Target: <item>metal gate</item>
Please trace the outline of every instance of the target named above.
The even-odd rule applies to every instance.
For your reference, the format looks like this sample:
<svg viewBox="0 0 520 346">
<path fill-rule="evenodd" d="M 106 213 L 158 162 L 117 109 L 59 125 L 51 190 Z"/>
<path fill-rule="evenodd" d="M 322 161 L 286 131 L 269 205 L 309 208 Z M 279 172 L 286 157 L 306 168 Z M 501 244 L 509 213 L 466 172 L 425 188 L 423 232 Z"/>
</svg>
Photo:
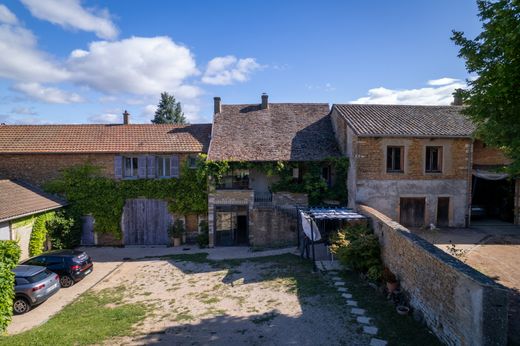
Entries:
<svg viewBox="0 0 520 346">
<path fill-rule="evenodd" d="M 123 243 L 126 245 L 169 245 L 168 233 L 168 229 L 172 223 L 172 217 L 168 210 L 168 206 L 167 201 L 151 199 L 132 199 L 126 201 L 123 211 L 122 223 L 123 237 Z"/>
</svg>

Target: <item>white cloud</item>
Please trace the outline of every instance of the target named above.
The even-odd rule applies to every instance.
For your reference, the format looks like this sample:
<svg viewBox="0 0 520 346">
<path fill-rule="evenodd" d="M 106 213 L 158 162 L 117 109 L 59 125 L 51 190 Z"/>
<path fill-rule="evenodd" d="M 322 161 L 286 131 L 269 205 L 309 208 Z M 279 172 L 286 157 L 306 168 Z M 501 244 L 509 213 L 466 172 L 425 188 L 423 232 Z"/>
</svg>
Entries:
<svg viewBox="0 0 520 346">
<path fill-rule="evenodd" d="M 38 114 L 34 109 L 33 107 L 16 107 L 11 110 L 11 113 L 23 115 L 36 115 Z"/>
<path fill-rule="evenodd" d="M 93 115 L 88 117 L 89 122 L 94 123 L 100 123 L 109 124 L 122 123 L 124 117 L 120 114 L 112 113 L 102 113 L 104 114 Z"/>
<path fill-rule="evenodd" d="M 66 92 L 57 88 L 51 87 L 45 87 L 38 83 L 19 83 L 12 86 L 13 90 L 19 91 L 32 98 L 41 101 L 49 103 L 57 103 L 61 104 L 74 103 L 84 102 L 84 99 L 79 95 L 75 93 Z"/>
<path fill-rule="evenodd" d="M 167 90 L 182 93 L 184 97 L 196 97 L 200 92 L 198 87 L 183 85 L 185 79 L 198 74 L 195 61 L 189 49 L 174 42 L 168 37 L 133 37 L 116 42 L 100 41 L 91 43 L 88 50 L 76 50 L 71 53 L 68 62 L 68 67 L 72 75 L 71 80 L 109 94 L 126 93 L 152 95 Z"/>
<path fill-rule="evenodd" d="M 21 81 L 42 82 L 56 82 L 66 79 L 69 75 L 67 71 L 60 67 L 46 54 L 37 49 L 37 41 L 32 32 L 22 27 L 5 24 L 1 24 L 0 27 L 0 57 L 0 77 Z"/>
<path fill-rule="evenodd" d="M 461 82 L 459 81 L 461 80 L 452 78 L 445 77 L 443 78 L 433 80 L 429 80 L 427 84 L 433 86 L 438 86 L 451 84 Z"/>
<path fill-rule="evenodd" d="M 238 82 L 243 82 L 249 79 L 250 74 L 261 67 L 254 58 L 237 59 L 235 56 L 230 55 L 222 57 L 216 57 L 209 61 L 205 72 L 202 78 L 203 83 L 217 85 L 229 85 Z"/>
<path fill-rule="evenodd" d="M 350 103 L 367 104 L 405 104 L 428 105 L 449 105 L 453 100 L 453 92 L 459 88 L 464 88 L 467 86 L 458 79 L 442 78 L 445 80 L 435 88 L 434 86 L 415 89 L 390 89 L 382 87 L 375 88 L 368 90 L 368 96 L 359 98 Z M 448 79 L 452 82 L 446 83 Z M 434 80 L 433 83 L 440 80 Z"/>
<path fill-rule="evenodd" d="M 110 19 L 110 15 L 107 9 L 95 12 L 92 10 L 83 8 L 79 0 L 20 0 L 29 10 L 33 16 L 67 28 L 72 28 L 95 33 L 99 37 L 105 39 L 115 39 L 118 34 L 118 30 Z"/>
<path fill-rule="evenodd" d="M 17 18 L 5 5 L 1 4 L 0 5 L 0 23 L 15 25 L 19 22 Z"/>
</svg>

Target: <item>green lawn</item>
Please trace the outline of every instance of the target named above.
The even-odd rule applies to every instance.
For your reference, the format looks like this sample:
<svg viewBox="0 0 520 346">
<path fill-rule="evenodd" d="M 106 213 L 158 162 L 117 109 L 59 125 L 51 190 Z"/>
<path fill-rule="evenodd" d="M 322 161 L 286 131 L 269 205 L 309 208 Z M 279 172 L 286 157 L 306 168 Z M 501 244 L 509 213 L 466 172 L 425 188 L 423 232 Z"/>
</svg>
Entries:
<svg viewBox="0 0 520 346">
<path fill-rule="evenodd" d="M 131 333 L 133 325 L 146 317 L 147 308 L 143 305 L 137 304 L 122 304 L 122 288 L 106 290 L 96 293 L 87 293 L 83 295 L 75 302 L 69 305 L 43 325 L 17 335 L 0 337 L 0 345 L 85 345 L 99 343 L 112 337 L 127 335 Z"/>
</svg>

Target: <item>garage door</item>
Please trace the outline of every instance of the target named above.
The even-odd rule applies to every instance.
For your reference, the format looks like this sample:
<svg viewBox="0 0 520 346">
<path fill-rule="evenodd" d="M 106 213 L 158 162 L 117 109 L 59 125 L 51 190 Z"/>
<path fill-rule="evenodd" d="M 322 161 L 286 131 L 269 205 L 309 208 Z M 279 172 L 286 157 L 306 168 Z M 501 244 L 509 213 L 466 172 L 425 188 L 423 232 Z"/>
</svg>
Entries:
<svg viewBox="0 0 520 346">
<path fill-rule="evenodd" d="M 123 219 L 122 223 L 123 233 L 123 241 L 125 245 L 169 245 L 168 232 L 168 228 L 172 222 L 172 218 L 168 210 L 168 206 L 167 202 L 162 200 L 142 199 L 134 199 L 126 201 L 123 212 Z"/>
<path fill-rule="evenodd" d="M 419 227 L 424 226 L 425 222 L 425 198 L 400 198 L 400 222 L 403 226 L 412 227 Z"/>
</svg>

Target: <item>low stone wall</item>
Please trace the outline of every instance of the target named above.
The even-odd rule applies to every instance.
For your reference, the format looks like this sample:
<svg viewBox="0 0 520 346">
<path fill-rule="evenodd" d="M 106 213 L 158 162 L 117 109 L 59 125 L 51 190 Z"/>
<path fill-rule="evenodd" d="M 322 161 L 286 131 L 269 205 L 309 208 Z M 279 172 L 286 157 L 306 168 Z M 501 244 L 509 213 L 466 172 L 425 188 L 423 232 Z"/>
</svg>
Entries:
<svg viewBox="0 0 520 346">
<path fill-rule="evenodd" d="M 293 206 L 308 207 L 308 198 L 307 194 L 301 193 L 281 192 L 277 192 L 272 194 L 272 201 L 274 205 L 283 206 Z"/>
<path fill-rule="evenodd" d="M 450 345 L 507 345 L 507 326 L 508 292 L 492 280 L 427 242 L 376 210 L 363 205 L 358 205 L 358 211 L 369 217 L 375 233 L 379 238 L 381 245 L 383 262 L 398 276 L 402 289 L 410 295 L 410 302 L 416 316 L 421 317 L 433 332 L 444 342 Z"/>
</svg>

